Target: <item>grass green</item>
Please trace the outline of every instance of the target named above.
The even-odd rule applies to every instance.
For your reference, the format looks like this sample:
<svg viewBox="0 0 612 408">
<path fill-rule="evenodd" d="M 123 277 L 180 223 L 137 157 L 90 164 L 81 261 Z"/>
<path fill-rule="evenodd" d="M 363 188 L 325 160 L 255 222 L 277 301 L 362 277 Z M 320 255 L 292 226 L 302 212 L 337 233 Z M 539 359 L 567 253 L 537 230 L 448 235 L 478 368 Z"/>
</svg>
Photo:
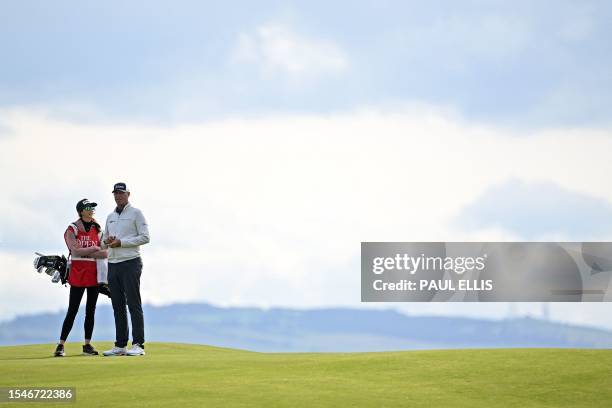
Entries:
<svg viewBox="0 0 612 408">
<path fill-rule="evenodd" d="M 54 344 L 0 347 L 0 387 L 77 387 L 77 404 L 44 403 L 44 407 L 60 406 L 109 407 L 127 406 L 132 407 L 352 407 L 612 407 L 612 350 L 552 349 L 482 349 L 355 353 L 260 353 L 198 345 L 162 343 L 147 343 L 145 357 L 81 357 L 79 344 L 67 343 L 65 358 L 51 357 Z M 111 343 L 96 343 L 98 350 L 110 349 Z M 12 406 L 25 407 L 31 403 L 6 404 L 0 407 Z"/>
</svg>

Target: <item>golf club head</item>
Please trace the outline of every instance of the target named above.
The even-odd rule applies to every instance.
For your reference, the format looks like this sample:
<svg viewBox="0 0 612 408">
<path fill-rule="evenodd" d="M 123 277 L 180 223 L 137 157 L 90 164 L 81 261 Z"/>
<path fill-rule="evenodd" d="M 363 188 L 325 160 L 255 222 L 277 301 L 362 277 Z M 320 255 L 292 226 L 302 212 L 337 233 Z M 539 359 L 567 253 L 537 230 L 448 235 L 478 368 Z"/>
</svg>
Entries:
<svg viewBox="0 0 612 408">
<path fill-rule="evenodd" d="M 52 277 L 52 282 L 56 283 L 61 281 L 62 285 L 66 283 L 68 278 L 68 261 L 64 255 L 45 255 L 38 253 L 34 253 L 38 256 L 34 258 L 33 264 L 38 273 L 43 273 L 43 272 Z"/>
</svg>

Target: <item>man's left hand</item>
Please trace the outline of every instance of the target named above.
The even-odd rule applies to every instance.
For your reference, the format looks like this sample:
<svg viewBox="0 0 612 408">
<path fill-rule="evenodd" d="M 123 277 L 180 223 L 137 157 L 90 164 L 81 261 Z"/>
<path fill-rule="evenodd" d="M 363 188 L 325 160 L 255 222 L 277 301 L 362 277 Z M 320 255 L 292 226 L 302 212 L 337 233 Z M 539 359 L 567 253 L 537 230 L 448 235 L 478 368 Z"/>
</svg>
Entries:
<svg viewBox="0 0 612 408">
<path fill-rule="evenodd" d="M 109 245 L 110 248 L 116 248 L 121 246 L 121 241 L 118 239 L 114 239 Z"/>
</svg>

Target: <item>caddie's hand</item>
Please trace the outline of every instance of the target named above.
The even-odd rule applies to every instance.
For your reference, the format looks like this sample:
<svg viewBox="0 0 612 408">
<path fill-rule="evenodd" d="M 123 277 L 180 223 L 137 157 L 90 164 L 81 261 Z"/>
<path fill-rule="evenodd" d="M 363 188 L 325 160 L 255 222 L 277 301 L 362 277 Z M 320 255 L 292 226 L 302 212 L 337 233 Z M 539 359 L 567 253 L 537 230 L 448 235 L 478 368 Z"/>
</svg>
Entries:
<svg viewBox="0 0 612 408">
<path fill-rule="evenodd" d="M 115 239 L 108 245 L 112 248 L 116 248 L 121 246 L 121 241 L 119 239 Z"/>
</svg>

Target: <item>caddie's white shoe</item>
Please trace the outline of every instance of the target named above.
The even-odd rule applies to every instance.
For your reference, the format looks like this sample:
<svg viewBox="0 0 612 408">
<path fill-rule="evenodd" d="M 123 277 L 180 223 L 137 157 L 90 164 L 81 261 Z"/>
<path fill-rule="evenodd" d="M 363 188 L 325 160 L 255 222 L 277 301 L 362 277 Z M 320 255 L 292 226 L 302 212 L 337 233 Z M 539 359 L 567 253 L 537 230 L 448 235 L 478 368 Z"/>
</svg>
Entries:
<svg viewBox="0 0 612 408">
<path fill-rule="evenodd" d="M 145 352 L 143 348 L 141 345 L 136 343 L 137 344 L 133 344 L 131 348 L 128 351 L 127 349 L 127 354 L 128 356 L 132 356 L 145 355 Z"/>
<path fill-rule="evenodd" d="M 126 355 L 126 348 L 124 347 L 118 347 L 114 346 L 111 350 L 104 351 L 103 354 L 105 356 L 122 356 Z"/>
</svg>

